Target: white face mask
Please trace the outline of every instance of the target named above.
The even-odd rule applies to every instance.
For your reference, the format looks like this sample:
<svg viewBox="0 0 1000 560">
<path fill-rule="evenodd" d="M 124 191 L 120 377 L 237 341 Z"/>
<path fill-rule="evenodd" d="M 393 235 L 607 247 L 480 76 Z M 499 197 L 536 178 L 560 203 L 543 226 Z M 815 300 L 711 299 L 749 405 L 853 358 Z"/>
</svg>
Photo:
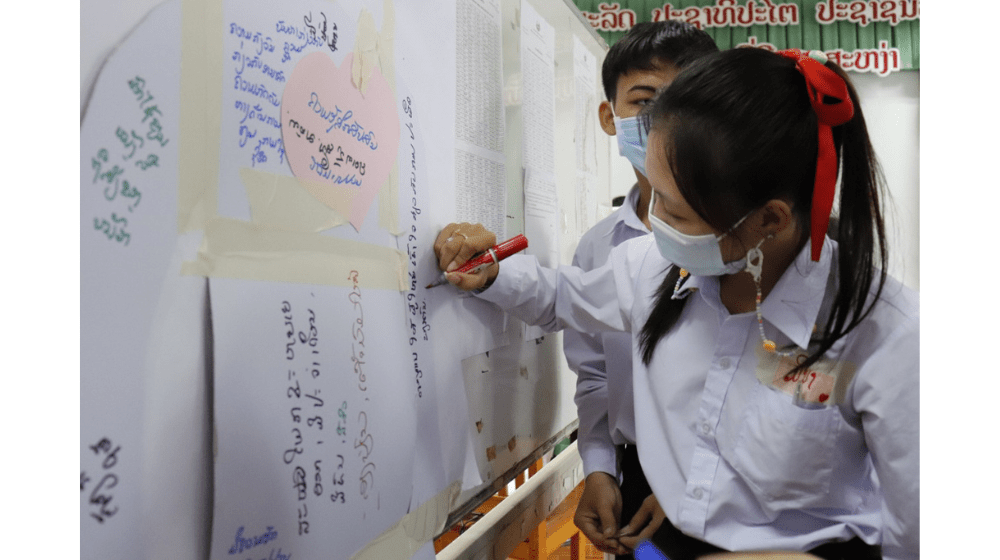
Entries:
<svg viewBox="0 0 1000 560">
<path fill-rule="evenodd" d="M 700 276 L 718 276 L 738 273 L 746 268 L 746 257 L 727 263 L 723 262 L 719 241 L 743 222 L 749 214 L 740 219 L 730 230 L 717 237 L 713 234 L 689 235 L 681 233 L 654 215 L 653 209 L 656 195 L 654 190 L 649 206 L 648 215 L 657 247 L 664 258 L 674 264 L 687 270 L 690 274 Z"/>
<path fill-rule="evenodd" d="M 645 164 L 647 136 L 638 116 L 624 118 L 615 116 L 614 121 L 616 132 L 616 138 L 620 154 L 626 158 L 642 175 L 646 176 Z"/>
</svg>

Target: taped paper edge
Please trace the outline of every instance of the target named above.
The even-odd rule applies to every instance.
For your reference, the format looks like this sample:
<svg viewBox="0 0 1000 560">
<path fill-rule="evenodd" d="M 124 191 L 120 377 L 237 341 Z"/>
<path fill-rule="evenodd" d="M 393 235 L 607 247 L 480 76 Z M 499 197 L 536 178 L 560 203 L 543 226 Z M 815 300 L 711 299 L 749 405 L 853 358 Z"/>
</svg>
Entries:
<svg viewBox="0 0 1000 560">
<path fill-rule="evenodd" d="M 344 208 L 338 210 L 330 208 L 311 195 L 299 179 L 249 168 L 242 168 L 239 173 L 242 182 L 246 190 L 251 209 L 252 222 L 261 227 L 296 232 L 308 232 L 315 233 L 347 223 L 345 216 L 349 215 L 351 200 L 347 201 Z"/>
<path fill-rule="evenodd" d="M 221 116 L 217 108 L 221 106 L 223 57 L 222 44 L 223 0 L 182 0 L 181 21 L 180 135 L 178 153 L 178 233 L 201 229 L 216 214 L 218 182 Z"/>
<path fill-rule="evenodd" d="M 270 231 L 255 225 L 227 218 L 215 218 L 207 224 L 197 259 L 183 263 L 181 273 L 187 275 L 232 278 L 274 282 L 300 283 L 349 287 L 353 285 L 352 272 L 356 272 L 362 286 L 369 288 L 402 291 L 407 289 L 406 281 L 407 259 L 406 254 L 396 249 L 309 233 Z"/>
<path fill-rule="evenodd" d="M 448 515 L 459 496 L 461 484 L 456 480 L 436 496 L 405 516 L 395 525 L 384 532 L 359 551 L 351 556 L 351 560 L 383 560 L 389 558 L 411 558 L 422 546 L 444 530 Z"/>
<path fill-rule="evenodd" d="M 383 6 L 382 29 L 378 36 L 376 50 L 381 74 L 389 85 L 395 101 L 399 101 L 396 83 L 395 66 L 394 37 L 396 20 L 393 0 L 384 0 Z M 403 232 L 399 224 L 399 195 L 398 197 L 399 158 L 398 153 L 388 177 L 379 192 L 379 225 L 394 236 L 401 236 Z M 402 127 L 400 127 L 401 135 L 402 139 Z M 398 145 L 402 148 L 403 142 Z"/>
<path fill-rule="evenodd" d="M 374 17 L 366 8 L 362 7 L 357 23 L 351 71 L 353 86 L 364 96 L 368 87 L 368 82 L 373 70 L 378 64 L 378 33 L 375 27 Z"/>
</svg>

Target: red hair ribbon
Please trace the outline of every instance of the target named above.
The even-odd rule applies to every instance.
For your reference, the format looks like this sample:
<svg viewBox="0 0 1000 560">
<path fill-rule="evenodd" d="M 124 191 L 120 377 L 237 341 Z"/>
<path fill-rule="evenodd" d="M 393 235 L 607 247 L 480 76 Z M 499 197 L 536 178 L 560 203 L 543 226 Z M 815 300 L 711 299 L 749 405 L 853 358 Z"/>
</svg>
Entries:
<svg viewBox="0 0 1000 560">
<path fill-rule="evenodd" d="M 835 146 L 833 141 L 832 126 L 839 126 L 849 121 L 853 117 L 854 109 L 848 90 L 846 82 L 835 72 L 798 49 L 790 49 L 777 52 L 782 56 L 796 61 L 796 68 L 805 78 L 810 102 L 817 116 L 818 124 L 818 149 L 816 171 L 811 212 L 811 258 L 818 262 L 832 209 L 837 173 L 837 163 Z"/>
</svg>

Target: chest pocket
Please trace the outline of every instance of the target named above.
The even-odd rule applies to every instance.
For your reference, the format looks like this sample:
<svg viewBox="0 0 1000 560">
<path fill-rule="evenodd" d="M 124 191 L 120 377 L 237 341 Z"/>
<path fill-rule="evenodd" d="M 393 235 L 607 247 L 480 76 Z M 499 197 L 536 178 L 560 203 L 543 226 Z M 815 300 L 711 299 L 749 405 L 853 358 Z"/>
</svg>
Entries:
<svg viewBox="0 0 1000 560">
<path fill-rule="evenodd" d="M 795 405 L 791 396 L 759 383 L 754 383 L 751 397 L 733 442 L 732 451 L 727 458 L 732 466 L 766 503 L 768 507 L 780 509 L 791 507 L 806 507 L 823 499 L 830 489 L 837 438 L 842 421 L 838 407 L 805 408 Z"/>
</svg>

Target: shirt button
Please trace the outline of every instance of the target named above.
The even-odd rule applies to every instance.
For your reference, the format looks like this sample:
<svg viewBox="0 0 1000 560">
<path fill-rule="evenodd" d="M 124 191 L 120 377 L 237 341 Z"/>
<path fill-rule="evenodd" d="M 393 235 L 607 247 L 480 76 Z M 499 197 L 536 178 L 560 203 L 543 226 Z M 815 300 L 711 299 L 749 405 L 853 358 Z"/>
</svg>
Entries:
<svg viewBox="0 0 1000 560">
<path fill-rule="evenodd" d="M 719 362 L 719 366 L 723 369 L 727 369 L 730 367 L 731 363 L 729 358 L 722 358 Z"/>
<path fill-rule="evenodd" d="M 702 499 L 703 495 L 703 490 L 700 488 L 695 488 L 692 493 L 693 497 L 698 500 Z"/>
<path fill-rule="evenodd" d="M 711 426 L 706 422 L 707 423 L 703 423 L 701 427 L 703 434 L 707 435 L 711 433 Z"/>
</svg>

